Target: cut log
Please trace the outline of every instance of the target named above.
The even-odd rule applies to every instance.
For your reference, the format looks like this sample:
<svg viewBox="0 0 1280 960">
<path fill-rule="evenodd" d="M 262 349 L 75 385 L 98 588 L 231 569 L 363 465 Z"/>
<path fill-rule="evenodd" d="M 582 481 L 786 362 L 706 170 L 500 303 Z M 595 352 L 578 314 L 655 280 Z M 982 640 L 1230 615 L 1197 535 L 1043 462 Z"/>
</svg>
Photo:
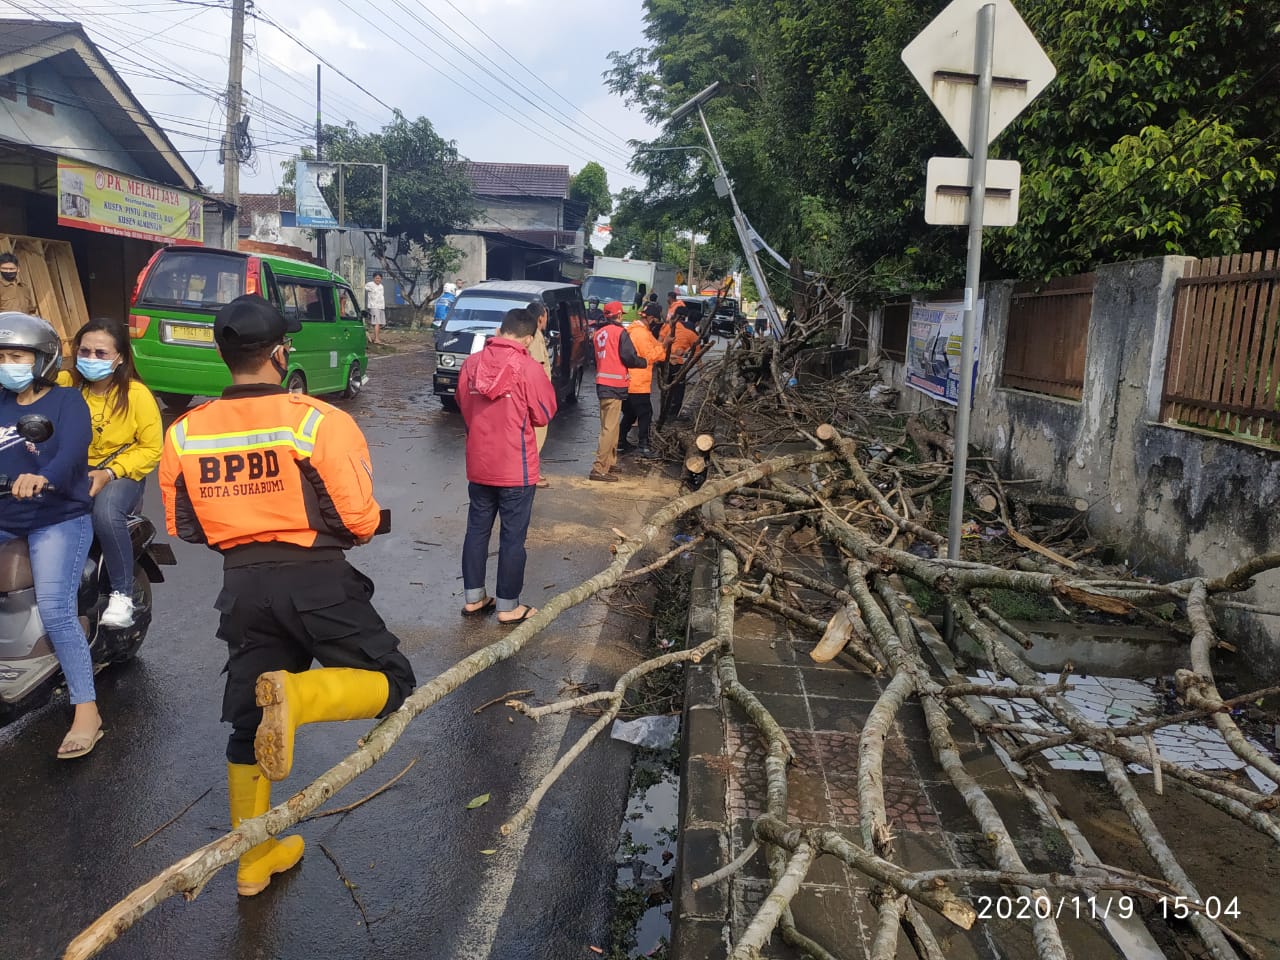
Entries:
<svg viewBox="0 0 1280 960">
<path fill-rule="evenodd" d="M 866 634 L 865 625 L 862 630 L 856 629 L 863 624 L 861 614 L 856 604 L 847 604 L 836 611 L 816 647 L 810 653 L 811 659 L 820 663 L 830 662 L 843 650 L 855 634 Z"/>
<path fill-rule="evenodd" d="M 995 514 L 999 507 L 999 501 L 990 488 L 982 483 L 971 482 L 966 485 L 967 494 L 980 511 L 990 514 Z"/>
<path fill-rule="evenodd" d="M 698 434 L 694 441 L 694 445 L 697 450 L 703 453 L 709 453 L 714 447 L 716 442 L 714 436 L 708 433 Z"/>
<path fill-rule="evenodd" d="M 693 454 L 685 458 L 684 464 L 687 471 L 692 474 L 701 474 L 707 470 L 707 461 L 705 457 L 699 454 Z"/>
<path fill-rule="evenodd" d="M 921 456 L 926 459 L 930 458 L 930 451 L 934 449 L 948 458 L 954 457 L 954 440 L 946 434 L 928 429 L 916 418 L 912 417 L 907 422 L 905 426 L 906 432 L 914 442 Z"/>
</svg>

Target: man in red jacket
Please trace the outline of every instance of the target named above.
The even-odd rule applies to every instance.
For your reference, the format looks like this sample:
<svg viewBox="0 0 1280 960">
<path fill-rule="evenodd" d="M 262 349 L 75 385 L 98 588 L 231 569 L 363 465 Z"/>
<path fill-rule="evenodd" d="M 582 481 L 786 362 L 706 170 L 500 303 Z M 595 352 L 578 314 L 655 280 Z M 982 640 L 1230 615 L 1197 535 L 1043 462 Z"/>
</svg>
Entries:
<svg viewBox="0 0 1280 960">
<path fill-rule="evenodd" d="M 547 425 L 557 410 L 556 394 L 542 367 L 527 353 L 538 323 L 526 309 L 513 309 L 506 313 L 497 335 L 489 339 L 481 351 L 468 357 L 458 372 L 457 400 L 467 427 L 466 462 L 470 501 L 462 557 L 465 598 L 462 616 L 480 616 L 496 610 L 499 623 L 516 624 L 532 617 L 538 610 L 520 602 L 526 560 L 525 543 L 539 472 L 539 457 L 534 428 Z M 486 594 L 485 583 L 489 542 L 495 517 L 500 519 L 499 546 L 495 598 Z"/>
</svg>

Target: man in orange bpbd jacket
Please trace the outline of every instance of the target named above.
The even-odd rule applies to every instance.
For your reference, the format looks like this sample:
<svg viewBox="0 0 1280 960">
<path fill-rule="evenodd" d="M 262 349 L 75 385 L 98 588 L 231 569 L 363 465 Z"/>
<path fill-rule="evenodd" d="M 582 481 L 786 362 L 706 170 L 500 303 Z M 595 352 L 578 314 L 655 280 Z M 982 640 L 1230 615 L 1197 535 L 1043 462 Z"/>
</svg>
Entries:
<svg viewBox="0 0 1280 960">
<path fill-rule="evenodd" d="M 266 300 L 249 294 L 219 309 L 214 325 L 214 341 L 234 381 L 219 398 L 196 407 L 171 426 L 164 444 L 159 474 L 169 534 L 207 545 L 223 555 L 224 582 L 214 605 L 220 614 L 218 636 L 229 645 L 222 718 L 233 726 L 226 750 L 231 827 L 270 809 L 270 782 L 284 779 L 291 770 L 295 730 L 303 723 L 382 717 L 398 708 L 416 683 L 411 666 L 372 605 L 373 582 L 346 563 L 343 550 L 369 541 L 380 524 L 367 443 L 352 417 L 324 402 L 282 390 L 290 346 L 288 322 Z M 273 875 L 294 867 L 304 854 L 302 837 L 271 838 L 242 855 L 237 873 L 237 892 L 249 897 L 267 888 Z"/>
<path fill-rule="evenodd" d="M 620 421 L 618 450 L 621 455 L 633 449 L 627 438 L 633 424 L 638 426 L 636 449 L 640 457 L 647 458 L 654 456 L 650 446 L 650 432 L 652 417 L 652 387 L 653 371 L 657 365 L 666 360 L 670 339 L 658 340 L 651 331 L 650 324 L 661 317 L 661 309 L 655 299 L 645 305 L 642 316 L 627 326 L 626 331 L 638 356 L 648 361 L 648 367 L 631 370 L 627 397 L 624 401 Z"/>
</svg>

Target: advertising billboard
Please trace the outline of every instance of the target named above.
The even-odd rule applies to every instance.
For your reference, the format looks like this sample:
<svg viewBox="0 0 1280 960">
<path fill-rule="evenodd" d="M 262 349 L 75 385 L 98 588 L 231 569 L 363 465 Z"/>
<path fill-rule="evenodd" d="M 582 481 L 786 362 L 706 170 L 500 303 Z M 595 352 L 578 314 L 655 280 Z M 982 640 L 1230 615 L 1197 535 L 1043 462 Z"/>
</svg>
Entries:
<svg viewBox="0 0 1280 960">
<path fill-rule="evenodd" d="M 914 389 L 951 405 L 957 405 L 962 364 L 960 360 L 963 329 L 964 303 L 958 302 L 913 303 L 906 352 L 906 384 Z M 976 312 L 976 333 L 973 346 L 974 352 L 968 367 L 970 376 L 976 376 L 984 302 L 979 300 Z"/>
<path fill-rule="evenodd" d="M 330 162 L 298 159 L 295 163 L 296 223 L 298 227 L 327 228 L 339 228 L 339 223 L 321 190 L 331 186 L 338 171 L 338 165 Z"/>
<path fill-rule="evenodd" d="M 203 243 L 203 199 L 195 194 L 82 162 L 59 157 L 57 163 L 58 201 L 58 224 L 63 226 L 137 239 L 183 244 L 199 245 Z"/>
</svg>

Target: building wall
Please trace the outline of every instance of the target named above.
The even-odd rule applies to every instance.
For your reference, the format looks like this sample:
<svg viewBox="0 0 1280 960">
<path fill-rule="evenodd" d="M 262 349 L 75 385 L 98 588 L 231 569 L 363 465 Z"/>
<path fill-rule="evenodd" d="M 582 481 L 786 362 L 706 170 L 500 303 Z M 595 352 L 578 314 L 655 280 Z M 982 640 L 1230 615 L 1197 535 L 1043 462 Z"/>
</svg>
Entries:
<svg viewBox="0 0 1280 960">
<path fill-rule="evenodd" d="M 561 229 L 563 222 L 563 200 L 552 198 L 493 198 L 477 197 L 484 210 L 472 225 L 474 229 L 499 231 L 536 229 L 541 230 Z"/>
<path fill-rule="evenodd" d="M 51 64 L 41 63 L 5 78 L 12 86 L 0 83 L 0 139 L 37 145 L 42 149 L 137 176 L 146 176 L 133 156 L 121 146 L 97 119 L 91 105 L 69 106 L 81 100 Z M 12 97 L 2 95 L 7 91 Z"/>
<path fill-rule="evenodd" d="M 985 285 L 986 306 L 970 442 L 994 457 L 1004 476 L 1041 480 L 1048 489 L 1088 499 L 1090 530 L 1100 538 L 1115 544 L 1137 573 L 1164 579 L 1223 575 L 1252 556 L 1277 550 L 1280 532 L 1280 449 L 1230 439 L 1205 431 L 1158 422 L 1176 279 L 1182 275 L 1186 258 L 1168 257 L 1105 266 L 1098 270 L 1087 346 L 1083 396 L 1079 402 L 1000 387 L 1011 283 Z M 1280 676 L 1280 618 L 1222 611 L 1218 620 L 1255 672 L 1267 677 Z M 902 410 L 916 410 L 940 405 L 905 385 L 903 364 L 882 362 L 883 379 L 900 389 Z M 1261 575 L 1243 599 L 1274 606 L 1280 591 L 1280 570 Z"/>
</svg>

